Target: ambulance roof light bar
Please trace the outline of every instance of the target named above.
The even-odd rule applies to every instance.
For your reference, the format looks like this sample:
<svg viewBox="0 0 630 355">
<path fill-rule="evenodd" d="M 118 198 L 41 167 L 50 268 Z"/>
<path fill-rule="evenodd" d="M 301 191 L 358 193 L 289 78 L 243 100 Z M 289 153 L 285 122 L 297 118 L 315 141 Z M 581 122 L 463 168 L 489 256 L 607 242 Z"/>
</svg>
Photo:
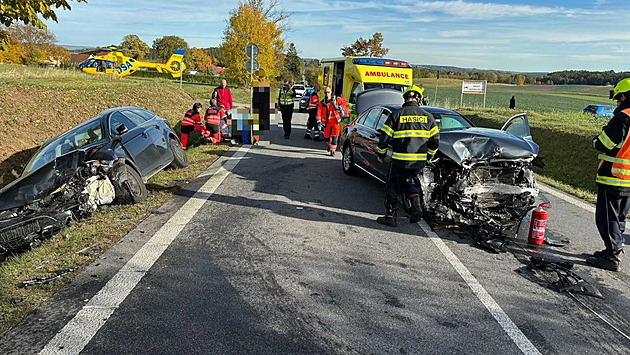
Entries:
<svg viewBox="0 0 630 355">
<path fill-rule="evenodd" d="M 352 62 L 353 64 L 360 65 L 382 66 L 387 67 L 400 67 L 407 68 L 411 66 L 405 61 L 399 61 L 387 59 L 373 58 L 354 58 Z"/>
</svg>

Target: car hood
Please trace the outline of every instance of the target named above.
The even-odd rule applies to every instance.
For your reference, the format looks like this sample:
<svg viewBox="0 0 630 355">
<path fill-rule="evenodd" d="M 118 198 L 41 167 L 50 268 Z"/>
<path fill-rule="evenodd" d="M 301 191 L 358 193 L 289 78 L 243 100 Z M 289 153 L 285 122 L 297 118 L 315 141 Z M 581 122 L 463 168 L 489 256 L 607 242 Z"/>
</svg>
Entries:
<svg viewBox="0 0 630 355">
<path fill-rule="evenodd" d="M 61 156 L 27 175 L 23 176 L 0 190 L 0 211 L 11 209 L 24 206 L 45 197 L 58 188 L 75 175 L 78 167 L 85 161 L 86 153 L 84 150 L 77 150 Z"/>
<path fill-rule="evenodd" d="M 466 162 L 471 162 L 486 161 L 496 159 L 532 159 L 537 156 L 539 148 L 537 144 L 516 136 L 510 133 L 500 130 L 474 127 L 472 128 L 444 131 L 440 132 L 440 144 L 439 149 L 441 153 L 445 155 L 456 163 L 460 165 Z"/>
</svg>

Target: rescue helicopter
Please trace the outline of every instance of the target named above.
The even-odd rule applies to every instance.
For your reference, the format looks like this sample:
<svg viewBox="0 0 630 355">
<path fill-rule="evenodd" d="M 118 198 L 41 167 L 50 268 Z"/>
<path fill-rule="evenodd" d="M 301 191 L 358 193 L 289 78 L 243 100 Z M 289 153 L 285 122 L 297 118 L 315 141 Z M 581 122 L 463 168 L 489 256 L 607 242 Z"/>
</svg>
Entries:
<svg viewBox="0 0 630 355">
<path fill-rule="evenodd" d="M 160 73 L 168 73 L 174 78 L 179 78 L 181 74 L 186 68 L 183 62 L 183 57 L 185 53 L 185 49 L 181 49 L 175 50 L 173 54 L 165 64 L 150 62 L 140 61 L 126 55 L 113 46 L 106 48 L 110 51 L 105 54 L 91 56 L 86 60 L 79 64 L 79 69 L 88 74 L 95 75 L 115 75 L 119 77 L 124 77 L 132 74 L 140 68 L 156 69 Z"/>
</svg>

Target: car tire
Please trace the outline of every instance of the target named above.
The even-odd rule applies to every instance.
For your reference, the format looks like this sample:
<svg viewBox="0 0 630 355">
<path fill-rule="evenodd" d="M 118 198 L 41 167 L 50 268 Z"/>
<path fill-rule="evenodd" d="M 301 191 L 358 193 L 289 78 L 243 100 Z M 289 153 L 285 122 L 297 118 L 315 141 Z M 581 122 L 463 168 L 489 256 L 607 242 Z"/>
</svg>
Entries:
<svg viewBox="0 0 630 355">
<path fill-rule="evenodd" d="M 143 201 L 147 198 L 148 192 L 145 184 L 141 176 L 136 172 L 137 171 L 128 165 L 126 170 L 127 179 L 121 185 L 119 190 L 116 193 L 116 199 L 119 203 L 124 204 L 132 204 L 137 203 Z"/>
<path fill-rule="evenodd" d="M 345 144 L 342 153 L 342 167 L 345 174 L 350 175 L 355 175 L 356 173 L 356 167 L 354 163 L 354 159 L 352 151 L 350 144 Z"/>
<path fill-rule="evenodd" d="M 177 169 L 183 168 L 188 166 L 189 161 L 185 151 L 182 148 L 181 143 L 177 139 L 170 137 L 170 146 L 174 157 L 172 163 L 171 161 L 170 167 Z"/>
</svg>

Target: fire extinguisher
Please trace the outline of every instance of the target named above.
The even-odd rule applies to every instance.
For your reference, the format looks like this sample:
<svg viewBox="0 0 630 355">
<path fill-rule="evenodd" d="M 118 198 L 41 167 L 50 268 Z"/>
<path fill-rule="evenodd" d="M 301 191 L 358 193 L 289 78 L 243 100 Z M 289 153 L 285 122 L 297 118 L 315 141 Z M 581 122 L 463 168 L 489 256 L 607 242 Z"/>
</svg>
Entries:
<svg viewBox="0 0 630 355">
<path fill-rule="evenodd" d="M 548 215 L 544 208 L 549 208 L 549 202 L 545 202 L 540 204 L 532 213 L 528 237 L 528 242 L 531 244 L 540 245 L 543 243 L 545 235 L 545 231 L 547 223 L 547 219 Z"/>
</svg>

